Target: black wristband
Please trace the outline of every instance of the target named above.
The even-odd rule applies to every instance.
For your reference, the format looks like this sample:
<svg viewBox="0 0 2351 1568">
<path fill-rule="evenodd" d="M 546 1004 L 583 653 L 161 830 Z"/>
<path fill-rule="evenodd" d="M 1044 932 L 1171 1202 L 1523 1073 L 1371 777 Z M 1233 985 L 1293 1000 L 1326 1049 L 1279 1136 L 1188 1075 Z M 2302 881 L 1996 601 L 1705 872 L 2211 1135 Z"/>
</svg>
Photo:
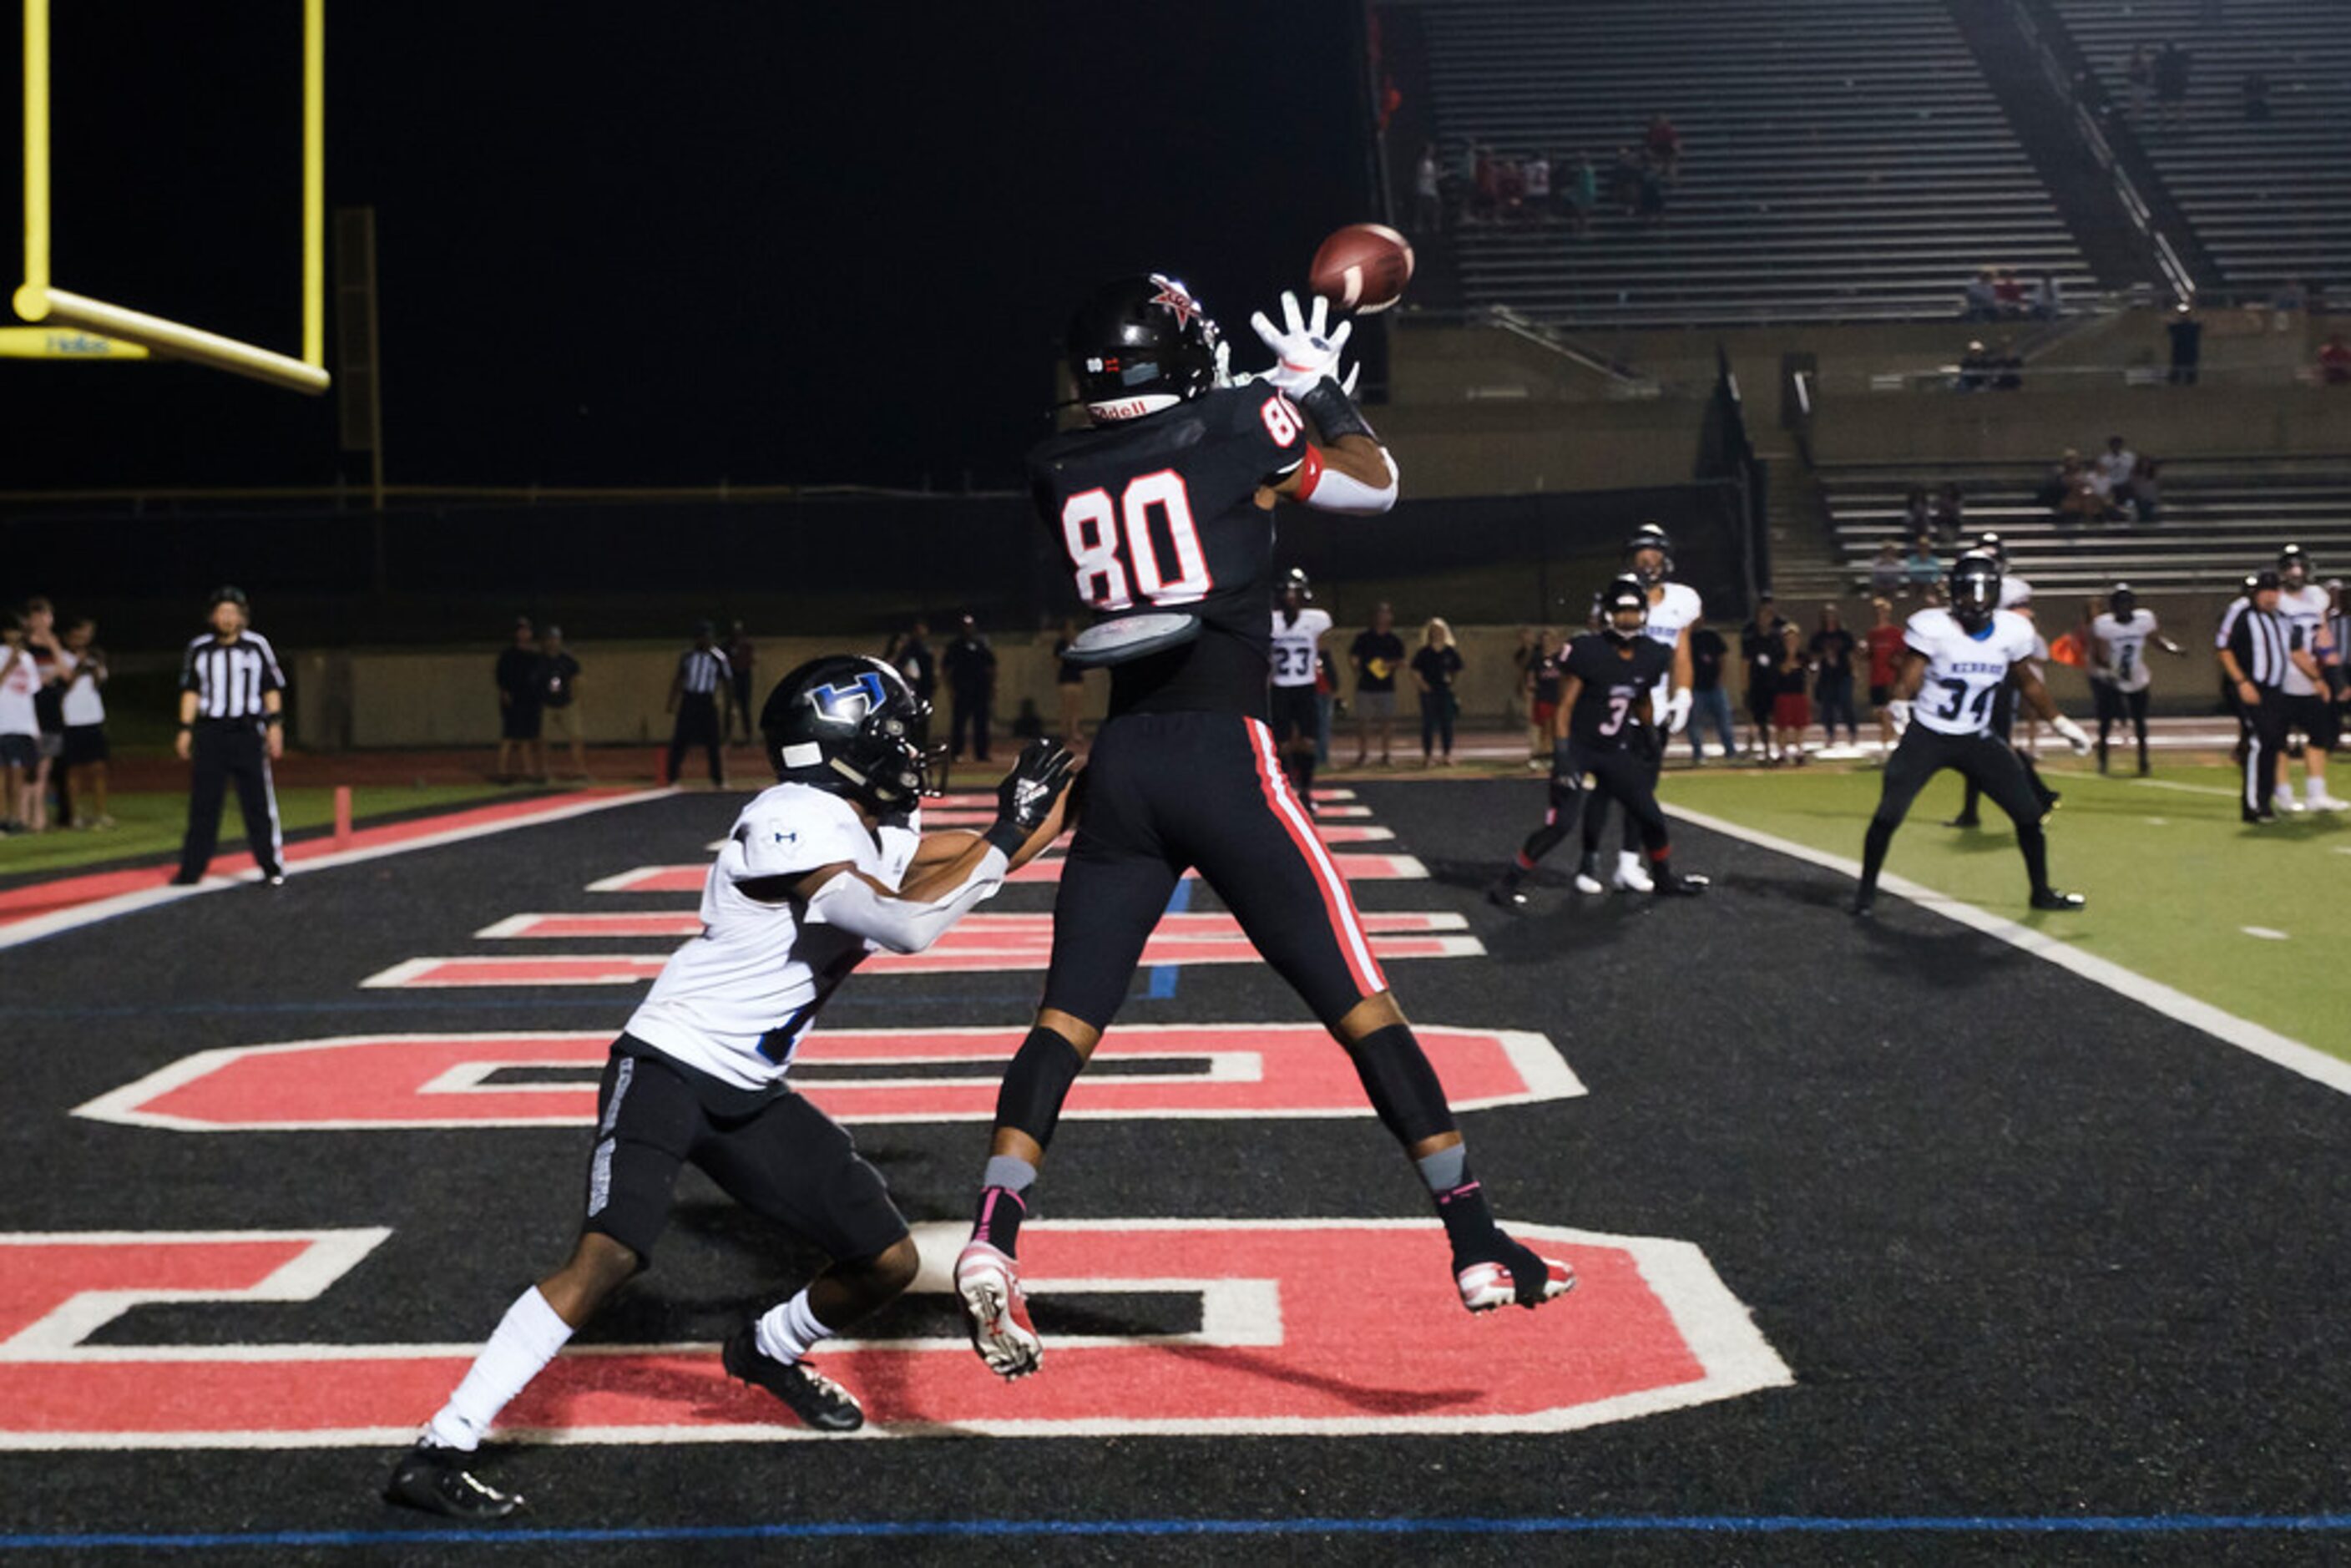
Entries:
<svg viewBox="0 0 2351 1568">
<path fill-rule="evenodd" d="M 265 727 L 270 727 L 281 725 L 283 721 L 282 713 L 275 712 L 271 712 L 264 714 L 263 722 Z"/>
<path fill-rule="evenodd" d="M 985 841 L 1003 853 L 1008 861 L 1026 841 L 1029 833 L 1016 823 L 999 819 L 982 834 Z"/>
<path fill-rule="evenodd" d="M 1349 434 L 1360 434 L 1376 441 L 1376 436 L 1347 393 L 1335 380 L 1326 375 L 1295 401 L 1313 421 L 1326 441 L 1333 442 Z"/>
</svg>

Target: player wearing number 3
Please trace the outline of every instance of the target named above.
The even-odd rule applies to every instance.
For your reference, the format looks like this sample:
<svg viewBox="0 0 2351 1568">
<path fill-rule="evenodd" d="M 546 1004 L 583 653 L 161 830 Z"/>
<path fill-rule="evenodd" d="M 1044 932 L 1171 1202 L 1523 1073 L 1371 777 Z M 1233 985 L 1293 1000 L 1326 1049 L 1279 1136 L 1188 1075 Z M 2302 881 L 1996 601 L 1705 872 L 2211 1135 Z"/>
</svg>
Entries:
<svg viewBox="0 0 2351 1568">
<path fill-rule="evenodd" d="M 1865 838 L 1864 867 L 1852 913 L 1867 916 L 1873 910 L 1877 880 L 1892 839 L 1917 795 L 1936 773 L 1947 768 L 1959 771 L 2010 815 L 2029 874 L 2032 907 L 2044 911 L 2081 908 L 2084 896 L 2054 890 L 2049 884 L 2043 806 L 2013 750 L 1992 732 L 1992 711 L 1997 694 L 2012 671 L 2020 697 L 2083 756 L 2091 748 L 2087 734 L 2061 713 L 2028 662 L 2036 645 L 2032 623 L 2014 612 L 1999 609 L 2002 572 L 1996 557 L 1972 551 L 1957 559 L 1949 575 L 1950 608 L 1921 610 L 1907 624 L 1905 659 L 1895 685 L 1892 710 L 1901 739 L 1886 765 L 1881 799 Z"/>
<path fill-rule="evenodd" d="M 1090 755 L 1078 822 L 1056 901 L 1053 949 L 1041 1007 L 1002 1081 L 972 1238 L 954 1270 L 979 1354 L 1008 1379 L 1036 1371 L 1042 1353 L 1018 1281 L 1017 1240 L 1035 1178 L 1071 1086 L 1124 999 L 1144 947 L 1186 871 L 1196 869 L 1259 949 L 1347 1050 L 1380 1120 L 1418 1166 L 1451 1242 L 1458 1294 L 1470 1310 L 1539 1303 L 1568 1289 L 1573 1275 L 1503 1235 L 1471 1175 L 1442 1088 L 1388 989 L 1348 894 L 1280 763 L 1267 716 L 1275 506 L 1285 500 L 1360 516 L 1387 511 L 1396 495 L 1396 468 L 1343 387 L 1339 356 L 1349 328 L 1329 330 L 1322 299 L 1307 320 L 1286 295 L 1284 328 L 1254 320 L 1278 363 L 1245 384 L 1228 380 L 1217 329 L 1179 282 L 1156 275 L 1111 283 L 1078 308 L 1065 337 L 1068 363 L 1092 425 L 1048 438 L 1029 457 L 1033 497 L 1096 621 L 1070 652 L 1112 668 L 1110 712 Z M 1370 1257 L 1356 1286 L 1374 1301 L 1405 1293 Z M 1247 1171 L 1211 1173 L 1239 1185 Z"/>
</svg>

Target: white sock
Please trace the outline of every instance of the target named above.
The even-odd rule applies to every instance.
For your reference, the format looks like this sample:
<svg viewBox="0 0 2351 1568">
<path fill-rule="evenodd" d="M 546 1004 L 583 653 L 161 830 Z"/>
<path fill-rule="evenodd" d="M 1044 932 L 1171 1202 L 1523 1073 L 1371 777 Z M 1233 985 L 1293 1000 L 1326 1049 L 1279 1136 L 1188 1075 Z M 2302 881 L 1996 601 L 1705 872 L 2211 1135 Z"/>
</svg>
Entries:
<svg viewBox="0 0 2351 1568">
<path fill-rule="evenodd" d="M 810 1304 L 808 1290 L 803 1290 L 761 1316 L 756 1326 L 755 1343 L 760 1354 L 787 1364 L 798 1362 L 816 1344 L 835 1333 L 816 1317 Z"/>
<path fill-rule="evenodd" d="M 1619 851 L 1618 862 L 1620 869 L 1630 871 L 1639 868 L 1641 858 L 1637 852 L 1629 851 Z"/>
<path fill-rule="evenodd" d="M 426 1425 L 422 1439 L 436 1446 L 473 1452 L 501 1410 L 546 1366 L 574 1332 L 555 1312 L 535 1286 L 517 1297 L 447 1403 Z"/>
<path fill-rule="evenodd" d="M 2326 793 L 2325 778 L 2317 776 L 2308 776 L 2305 779 L 2305 795 L 2308 801 L 2314 804 L 2325 797 Z"/>
</svg>

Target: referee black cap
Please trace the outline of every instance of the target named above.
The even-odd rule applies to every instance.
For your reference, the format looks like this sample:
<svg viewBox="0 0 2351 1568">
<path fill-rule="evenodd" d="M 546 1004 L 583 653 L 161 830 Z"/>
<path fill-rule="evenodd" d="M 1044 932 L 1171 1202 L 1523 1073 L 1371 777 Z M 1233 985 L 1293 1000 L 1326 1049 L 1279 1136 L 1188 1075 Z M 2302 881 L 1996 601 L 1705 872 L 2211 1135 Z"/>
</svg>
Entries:
<svg viewBox="0 0 2351 1568">
<path fill-rule="evenodd" d="M 2273 570 L 2264 570 L 2249 577 L 2247 580 L 2249 592 L 2282 589 L 2282 580 L 2279 573 Z"/>
<path fill-rule="evenodd" d="M 248 598 L 243 590 L 234 585 L 225 584 L 214 590 L 208 601 L 208 608 L 215 608 L 224 603 L 233 604 L 241 609 L 249 609 Z"/>
<path fill-rule="evenodd" d="M 696 639 L 705 639 L 715 636 L 715 625 L 710 620 L 697 620 L 694 624 L 693 633 Z"/>
</svg>

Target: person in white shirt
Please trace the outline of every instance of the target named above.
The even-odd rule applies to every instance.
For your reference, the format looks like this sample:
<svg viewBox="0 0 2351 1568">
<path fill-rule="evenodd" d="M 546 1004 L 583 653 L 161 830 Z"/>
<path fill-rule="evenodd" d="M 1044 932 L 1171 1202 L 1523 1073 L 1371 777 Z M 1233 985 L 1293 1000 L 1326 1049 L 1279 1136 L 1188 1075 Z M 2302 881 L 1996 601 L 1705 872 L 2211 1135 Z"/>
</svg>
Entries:
<svg viewBox="0 0 2351 1568">
<path fill-rule="evenodd" d="M 0 832 L 15 833 L 31 831 L 26 813 L 41 809 L 37 799 L 27 801 L 28 780 L 38 765 L 39 727 L 35 702 L 42 683 L 37 667 L 26 643 L 21 621 L 11 612 L 0 622 L 0 639 L 5 641 L 5 653 L 0 653 L 0 797 L 5 797 L 5 815 L 0 815 Z"/>
<path fill-rule="evenodd" d="M 2277 609 L 2289 620 L 2321 674 L 2318 680 L 2291 663 L 2283 673 L 2286 729 L 2304 736 L 2304 800 L 2295 800 L 2288 775 L 2289 754 L 2283 746 L 2278 751 L 2273 804 L 2280 812 L 2346 810 L 2351 805 L 2333 796 L 2327 789 L 2327 758 L 2340 734 L 2340 715 L 2325 683 L 2325 668 L 2340 658 L 2342 651 L 2332 644 L 2329 595 L 2313 580 L 2308 556 L 2299 544 L 2289 544 L 2279 552 L 2278 570 L 2282 586 Z"/>
<path fill-rule="evenodd" d="M 2129 486 L 2138 462 L 2137 455 L 2128 447 L 2124 437 L 2118 434 L 2109 437 L 2106 450 L 2099 455 L 2093 465 L 2091 484 L 2102 500 L 2114 507 L 2129 494 Z"/>
<path fill-rule="evenodd" d="M 877 660 L 836 654 L 800 665 L 769 695 L 760 725 L 778 782 L 742 810 L 709 873 L 700 910 L 704 930 L 674 955 L 613 1046 L 601 1086 L 580 1237 L 568 1262 L 517 1298 L 458 1387 L 396 1466 L 383 1495 L 392 1502 L 464 1520 L 504 1518 L 521 1502 L 468 1472 L 475 1450 L 500 1413 L 623 1282 L 648 1265 L 681 1165 L 694 1163 L 746 1207 L 806 1238 L 832 1260 L 806 1288 L 739 1328 L 721 1352 L 728 1375 L 773 1394 L 811 1427 L 842 1433 L 863 1424 L 856 1398 L 804 1363 L 809 1349 L 902 1293 L 917 1271 L 916 1249 L 879 1173 L 857 1155 L 848 1134 L 785 1083 L 797 1049 L 829 997 L 869 953 L 922 951 L 1060 833 L 1072 758 L 1054 741 L 1032 742 L 998 788 L 998 817 L 986 832 L 921 833 L 919 810 L 935 758 L 914 741 L 925 706 L 893 669 Z"/>
<path fill-rule="evenodd" d="M 1904 663 L 1895 685 L 1895 716 L 1902 737 L 1886 765 L 1880 800 L 1865 837 L 1863 872 L 1851 912 L 1865 918 L 1873 913 L 1877 882 L 1894 835 L 1919 791 L 1940 770 L 1952 768 L 1975 783 L 2011 819 L 2028 873 L 2032 909 L 2053 911 L 2076 910 L 2085 903 L 2084 895 L 2054 890 L 2049 882 L 2043 822 L 2046 812 L 2013 748 L 1993 732 L 1992 713 L 1998 695 L 2012 679 L 2023 702 L 2064 737 L 2079 756 L 2092 745 L 2086 733 L 2061 713 L 2029 664 L 2036 638 L 2032 623 L 2015 612 L 1999 609 L 2001 570 L 1996 556 L 1970 551 L 1954 563 L 1949 580 L 1949 608 L 1920 610 L 1907 623 Z"/>
<path fill-rule="evenodd" d="M 2110 732 L 2127 719 L 2137 743 L 2137 774 L 2143 778 L 2150 772 L 2147 716 L 2151 677 L 2147 656 L 2150 643 L 2173 656 L 2185 656 L 2179 645 L 2160 634 L 2157 616 L 2138 607 L 2136 593 L 2126 582 L 2116 582 L 2108 596 L 2108 608 L 2093 620 L 2091 627 L 2090 672 L 2097 727 L 2096 753 L 2100 773 L 2108 772 Z"/>
<path fill-rule="evenodd" d="M 118 825 L 109 812 L 110 755 L 102 689 L 110 675 L 105 654 L 95 643 L 96 622 L 82 616 L 68 625 L 64 635 L 64 652 L 73 662 L 66 674 L 61 706 L 64 727 L 60 764 L 67 771 L 68 797 L 73 802 L 74 828 L 110 830 Z"/>
</svg>

